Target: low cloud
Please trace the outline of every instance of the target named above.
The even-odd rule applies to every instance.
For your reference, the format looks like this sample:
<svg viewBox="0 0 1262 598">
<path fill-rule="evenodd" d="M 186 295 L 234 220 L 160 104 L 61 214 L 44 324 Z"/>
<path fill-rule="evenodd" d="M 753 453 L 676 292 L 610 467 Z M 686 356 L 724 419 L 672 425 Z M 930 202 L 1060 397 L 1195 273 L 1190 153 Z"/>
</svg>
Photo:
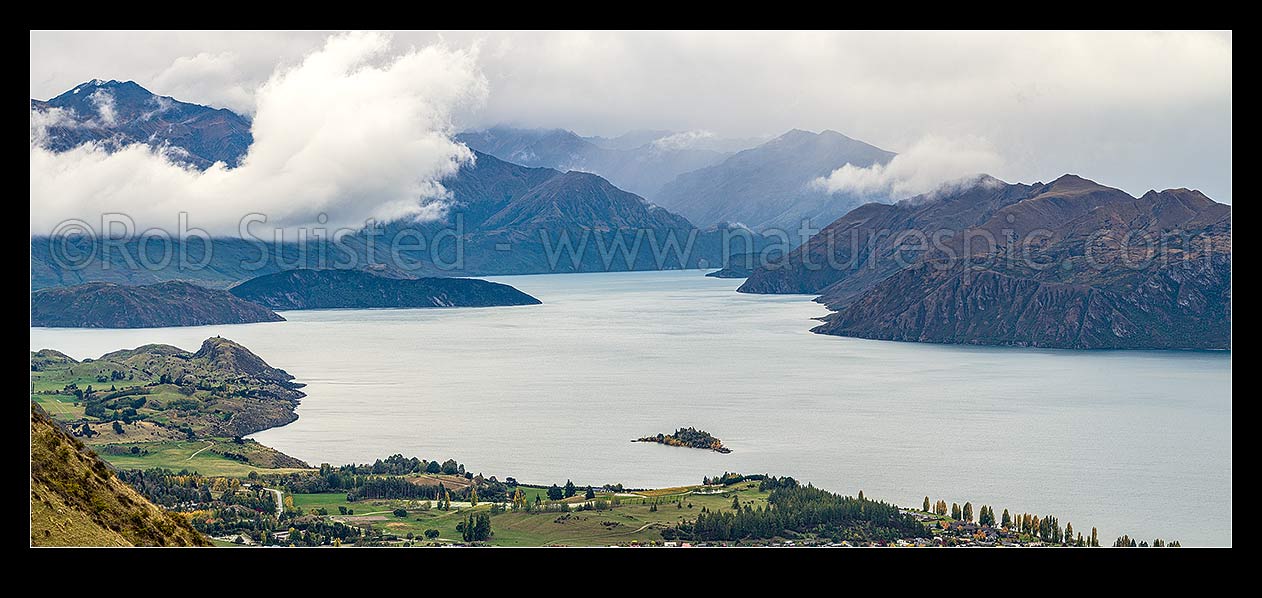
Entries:
<svg viewBox="0 0 1262 598">
<path fill-rule="evenodd" d="M 387 220 L 436 215 L 446 194 L 440 182 L 473 157 L 467 147 L 452 141 L 454 114 L 485 101 L 488 86 L 477 66 L 475 52 L 450 49 L 440 44 L 394 53 L 388 35 L 357 33 L 329 37 L 321 48 L 289 67 L 280 67 L 253 93 L 256 109 L 252 125 L 254 143 L 236 169 L 218 163 L 202 172 L 179 164 L 168 150 L 137 144 L 114 150 L 91 142 L 59 154 L 44 148 L 45 128 L 64 119 L 65 114 L 31 112 L 30 182 L 31 234 L 47 234 L 69 218 L 95 223 L 106 213 L 127 214 L 141 230 L 154 227 L 174 233 L 180 213 L 187 213 L 189 225 L 220 235 L 236 235 L 241 218 L 255 212 L 267 215 L 266 229 L 318 224 L 330 228 L 362 226 L 367 219 Z"/>
<path fill-rule="evenodd" d="M 674 151 L 693 148 L 700 142 L 715 138 L 715 133 L 704 130 L 693 130 L 673 134 L 668 136 L 657 139 L 652 142 L 653 147 L 660 151 Z"/>
<path fill-rule="evenodd" d="M 112 126 L 116 124 L 117 120 L 117 116 L 115 100 L 112 94 L 107 91 L 99 89 L 87 97 L 96 109 L 99 122 L 105 126 Z"/>
<path fill-rule="evenodd" d="M 62 108 L 50 108 L 46 110 L 30 110 L 30 133 L 32 146 L 42 146 L 48 142 L 48 129 L 55 127 L 76 127 L 80 125 L 79 121 L 74 118 L 72 113 Z"/>
<path fill-rule="evenodd" d="M 864 168 L 846 164 L 829 175 L 816 180 L 814 185 L 833 193 L 847 193 L 865 197 L 881 197 L 897 200 L 935 191 L 945 185 L 953 185 L 963 181 L 975 180 L 978 175 L 996 172 L 1003 167 L 1004 161 L 984 140 L 976 138 L 960 138 L 954 139 L 933 136 L 923 138 L 885 164 L 879 164 Z"/>
<path fill-rule="evenodd" d="M 179 98 L 192 98 L 201 103 L 229 109 L 240 114 L 253 114 L 255 110 L 255 87 L 242 82 L 239 56 L 234 52 L 209 53 L 203 52 L 192 56 L 180 56 L 168 67 L 156 75 L 151 82 L 154 90 L 163 95 Z"/>
</svg>

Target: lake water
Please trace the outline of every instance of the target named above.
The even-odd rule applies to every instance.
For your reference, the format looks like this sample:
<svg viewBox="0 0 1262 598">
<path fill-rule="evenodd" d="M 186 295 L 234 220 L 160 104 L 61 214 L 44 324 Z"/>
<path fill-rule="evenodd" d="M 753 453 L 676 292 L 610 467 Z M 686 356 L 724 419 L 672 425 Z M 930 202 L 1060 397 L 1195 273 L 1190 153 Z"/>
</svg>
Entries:
<svg viewBox="0 0 1262 598">
<path fill-rule="evenodd" d="M 1087 533 L 1096 525 L 1105 544 L 1121 534 L 1181 540 L 1186 545 L 1231 545 L 1232 419 L 1230 353 L 1065 351 L 946 346 L 862 340 L 816 335 L 807 331 L 826 310 L 806 297 L 735 294 L 740 281 L 705 278 L 700 271 L 493 277 L 542 299 L 544 305 L 479 309 L 284 311 L 288 322 L 147 330 L 31 329 L 31 349 L 54 348 L 80 359 L 156 341 L 195 351 L 209 335 L 232 338 L 308 385 L 295 423 L 254 435 L 259 441 L 314 464 L 364 462 L 396 453 L 430 459 L 456 458 L 472 471 L 535 483 L 624 484 L 632 488 L 688 484 L 727 471 L 789 475 L 827 489 L 919 506 L 924 497 L 1058 517 Z M 721 438 L 731 454 L 629 442 L 636 437 L 670 431 L 692 425 Z"/>
</svg>

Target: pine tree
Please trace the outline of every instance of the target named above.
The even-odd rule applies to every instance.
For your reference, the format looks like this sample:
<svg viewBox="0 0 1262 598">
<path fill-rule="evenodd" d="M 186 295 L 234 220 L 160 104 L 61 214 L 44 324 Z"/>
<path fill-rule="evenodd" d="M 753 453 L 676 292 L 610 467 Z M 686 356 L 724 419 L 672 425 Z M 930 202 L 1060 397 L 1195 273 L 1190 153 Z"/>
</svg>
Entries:
<svg viewBox="0 0 1262 598">
<path fill-rule="evenodd" d="M 969 522 L 973 522 L 973 508 L 970 502 L 966 502 L 963 508 L 963 517 L 964 521 Z"/>
<path fill-rule="evenodd" d="M 930 501 L 928 496 L 926 496 L 923 502 L 923 506 L 922 510 L 925 512 L 930 512 L 931 508 Z"/>
<path fill-rule="evenodd" d="M 1003 528 L 1007 528 L 1011 527 L 1012 521 L 1009 511 L 1005 508 L 1002 514 L 1002 518 L 1001 525 Z"/>
<path fill-rule="evenodd" d="M 962 519 L 962 512 L 960 507 L 958 503 L 952 503 L 951 515 L 952 519 L 957 520 Z"/>
<path fill-rule="evenodd" d="M 740 504 L 739 499 L 737 496 L 733 496 L 732 507 L 732 508 L 735 512 L 740 510 Z"/>
</svg>

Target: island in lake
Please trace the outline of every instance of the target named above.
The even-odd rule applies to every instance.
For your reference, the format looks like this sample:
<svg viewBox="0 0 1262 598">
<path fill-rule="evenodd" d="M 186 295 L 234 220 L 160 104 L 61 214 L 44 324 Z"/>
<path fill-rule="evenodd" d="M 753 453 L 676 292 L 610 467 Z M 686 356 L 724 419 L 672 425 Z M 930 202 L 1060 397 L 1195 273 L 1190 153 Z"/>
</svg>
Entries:
<svg viewBox="0 0 1262 598">
<path fill-rule="evenodd" d="M 261 276 L 238 284 L 229 290 L 235 296 L 277 310 L 330 309 L 460 307 L 477 307 L 531 305 L 540 304 L 539 300 L 511 286 L 478 279 L 438 277 L 407 279 L 386 277 L 363 271 L 296 269 Z"/>
<path fill-rule="evenodd" d="M 665 435 L 660 433 L 655 436 L 647 436 L 632 441 L 635 442 L 653 442 L 670 446 L 678 446 L 711 450 L 724 454 L 732 452 L 731 449 L 724 447 L 719 439 L 706 432 L 689 427 L 679 429 L 673 434 Z"/>
<path fill-rule="evenodd" d="M 148 285 L 132 286 L 100 282 L 39 290 L 31 294 L 31 325 L 46 327 L 100 328 L 140 328 L 276 322 L 285 319 L 266 307 L 240 298 L 228 292 L 179 281 L 170 281 Z"/>
</svg>

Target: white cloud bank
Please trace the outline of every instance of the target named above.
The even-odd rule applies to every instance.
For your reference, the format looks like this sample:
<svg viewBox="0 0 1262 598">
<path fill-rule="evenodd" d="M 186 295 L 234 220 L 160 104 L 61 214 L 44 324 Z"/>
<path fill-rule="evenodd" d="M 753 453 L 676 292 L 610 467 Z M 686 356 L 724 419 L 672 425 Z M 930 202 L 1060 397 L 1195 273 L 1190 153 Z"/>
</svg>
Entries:
<svg viewBox="0 0 1262 598">
<path fill-rule="evenodd" d="M 253 144 L 237 169 L 219 163 L 204 171 L 183 167 L 159 150 L 136 144 L 111 153 L 97 144 L 86 144 L 59 154 L 43 148 L 44 128 L 58 115 L 32 116 L 30 163 L 31 234 L 49 234 L 60 222 L 78 218 L 96 225 L 105 213 L 127 214 L 141 230 L 152 227 L 175 232 L 179 213 L 187 213 L 189 225 L 220 235 L 236 235 L 241 218 L 254 212 L 267 215 L 267 228 L 303 226 L 316 223 L 329 228 L 360 227 L 370 218 L 379 220 L 433 215 L 445 193 L 439 181 L 473 156 L 465 146 L 452 141 L 454 113 L 486 101 L 487 83 L 477 66 L 475 51 L 451 50 L 440 43 L 393 54 L 389 35 L 354 33 L 328 37 L 323 46 L 289 67 L 279 67 L 254 93 Z"/>
<path fill-rule="evenodd" d="M 153 92 L 176 98 L 198 98 L 198 102 L 218 107 L 224 107 L 240 114 L 253 114 L 255 109 L 255 87 L 239 79 L 242 66 L 238 53 L 228 51 L 219 53 L 201 52 L 192 56 L 181 56 L 152 79 Z"/>
<path fill-rule="evenodd" d="M 899 200 L 934 191 L 945 185 L 999 171 L 1005 163 L 987 142 L 978 138 L 963 138 L 951 139 L 934 135 L 920 139 L 905 152 L 896 155 L 889 163 L 862 168 L 847 164 L 814 182 L 817 186 L 834 193 L 848 193 L 864 197 L 884 197 Z"/>
</svg>

